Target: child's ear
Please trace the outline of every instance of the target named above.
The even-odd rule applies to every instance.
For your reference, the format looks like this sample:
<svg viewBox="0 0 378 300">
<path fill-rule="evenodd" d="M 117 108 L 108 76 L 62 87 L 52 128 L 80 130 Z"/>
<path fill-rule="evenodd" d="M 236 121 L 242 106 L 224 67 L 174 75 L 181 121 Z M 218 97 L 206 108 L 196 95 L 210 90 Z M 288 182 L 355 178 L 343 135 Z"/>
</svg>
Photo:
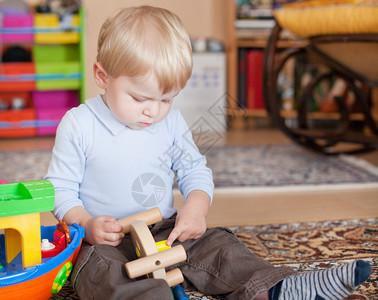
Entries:
<svg viewBox="0 0 378 300">
<path fill-rule="evenodd" d="M 99 62 L 95 62 L 93 66 L 93 70 L 96 83 L 101 89 L 106 89 L 108 81 L 109 75 Z"/>
</svg>

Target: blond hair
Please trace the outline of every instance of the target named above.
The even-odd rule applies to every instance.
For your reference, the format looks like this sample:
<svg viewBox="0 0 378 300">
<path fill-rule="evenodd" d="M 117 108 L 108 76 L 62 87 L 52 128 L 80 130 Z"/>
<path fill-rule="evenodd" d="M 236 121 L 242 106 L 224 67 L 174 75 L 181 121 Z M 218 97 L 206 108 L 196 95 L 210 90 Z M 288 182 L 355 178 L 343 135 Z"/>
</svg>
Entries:
<svg viewBox="0 0 378 300">
<path fill-rule="evenodd" d="M 184 87 L 191 74 L 192 68 L 192 54 L 190 40 L 182 22 L 178 16 L 171 12 L 162 8 L 147 6 L 120 9 L 116 14 L 105 21 L 101 28 L 98 40 L 97 60 L 110 75 L 117 77 L 122 75 L 127 76 L 136 76 L 145 75 L 148 71 L 153 70 L 157 78 L 160 90 L 164 93 Z"/>
</svg>

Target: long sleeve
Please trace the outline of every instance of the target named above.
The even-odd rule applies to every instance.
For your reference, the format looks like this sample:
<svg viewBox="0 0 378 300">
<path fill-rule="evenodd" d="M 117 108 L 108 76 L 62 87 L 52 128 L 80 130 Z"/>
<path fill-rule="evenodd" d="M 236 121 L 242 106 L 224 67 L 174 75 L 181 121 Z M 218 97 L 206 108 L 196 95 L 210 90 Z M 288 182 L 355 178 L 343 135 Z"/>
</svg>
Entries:
<svg viewBox="0 0 378 300">
<path fill-rule="evenodd" d="M 83 206 L 82 202 L 79 198 L 79 187 L 82 180 L 85 166 L 85 157 L 83 149 L 83 136 L 79 125 L 73 113 L 69 111 L 62 120 L 58 128 L 56 136 L 55 145 L 53 149 L 51 162 L 45 178 L 51 181 L 55 188 L 55 201 L 54 214 L 58 219 L 62 219 L 65 214 L 72 208 L 76 206 Z"/>
<path fill-rule="evenodd" d="M 175 125 L 175 132 L 174 143 L 172 149 L 172 170 L 176 172 L 177 176 L 176 178 L 179 189 L 186 200 L 189 193 L 194 190 L 201 190 L 205 192 L 210 196 L 211 200 L 213 199 L 213 193 L 214 187 L 212 175 L 212 171 L 206 166 L 207 162 L 206 159 L 199 151 L 193 140 L 192 134 L 181 114 L 178 112 L 176 116 Z"/>
</svg>

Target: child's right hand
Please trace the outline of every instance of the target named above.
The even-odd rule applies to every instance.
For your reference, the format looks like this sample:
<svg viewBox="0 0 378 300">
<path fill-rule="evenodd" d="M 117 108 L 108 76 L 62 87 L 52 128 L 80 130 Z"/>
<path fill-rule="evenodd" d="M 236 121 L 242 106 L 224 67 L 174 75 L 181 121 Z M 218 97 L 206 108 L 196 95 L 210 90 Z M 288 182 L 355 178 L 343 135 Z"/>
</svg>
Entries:
<svg viewBox="0 0 378 300">
<path fill-rule="evenodd" d="M 85 241 L 93 245 L 96 244 L 104 244 L 114 246 L 118 246 L 124 236 L 122 232 L 122 227 L 115 218 L 108 216 L 100 216 L 98 217 L 89 219 L 84 226 L 85 230 Z"/>
<path fill-rule="evenodd" d="M 108 216 L 104 216 L 94 217 L 87 212 L 84 207 L 78 206 L 69 210 L 62 219 L 69 225 L 72 225 L 73 223 L 77 223 L 85 229 L 85 236 L 84 240 L 92 245 L 97 244 L 105 244 L 113 246 L 118 246 L 124 236 L 122 232 L 122 227 L 115 218 Z"/>
</svg>

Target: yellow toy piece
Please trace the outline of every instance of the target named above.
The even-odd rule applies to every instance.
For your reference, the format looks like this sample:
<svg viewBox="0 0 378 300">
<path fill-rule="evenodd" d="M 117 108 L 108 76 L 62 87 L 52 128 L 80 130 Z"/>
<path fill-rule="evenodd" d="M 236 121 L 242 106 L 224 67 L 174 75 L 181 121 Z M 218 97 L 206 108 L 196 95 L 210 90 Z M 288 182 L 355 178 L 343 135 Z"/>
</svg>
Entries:
<svg viewBox="0 0 378 300">
<path fill-rule="evenodd" d="M 34 266 L 41 263 L 41 249 L 40 214 L 38 213 L 33 213 L 20 216 L 12 216 L 0 218 L 0 228 L 4 228 L 6 258 L 6 262 L 10 263 L 19 253 L 22 249 L 22 259 L 24 268 Z"/>
<path fill-rule="evenodd" d="M 156 245 L 159 252 L 162 251 L 166 250 L 171 248 L 172 247 L 167 244 L 167 240 L 163 240 L 163 241 L 156 242 Z M 135 248 L 136 252 L 138 258 L 142 256 L 141 255 L 140 252 L 138 248 Z"/>
<path fill-rule="evenodd" d="M 156 246 L 157 246 L 159 252 L 162 251 L 166 250 L 171 248 L 172 247 L 167 244 L 167 240 L 162 240 L 164 241 L 156 242 Z"/>
</svg>

